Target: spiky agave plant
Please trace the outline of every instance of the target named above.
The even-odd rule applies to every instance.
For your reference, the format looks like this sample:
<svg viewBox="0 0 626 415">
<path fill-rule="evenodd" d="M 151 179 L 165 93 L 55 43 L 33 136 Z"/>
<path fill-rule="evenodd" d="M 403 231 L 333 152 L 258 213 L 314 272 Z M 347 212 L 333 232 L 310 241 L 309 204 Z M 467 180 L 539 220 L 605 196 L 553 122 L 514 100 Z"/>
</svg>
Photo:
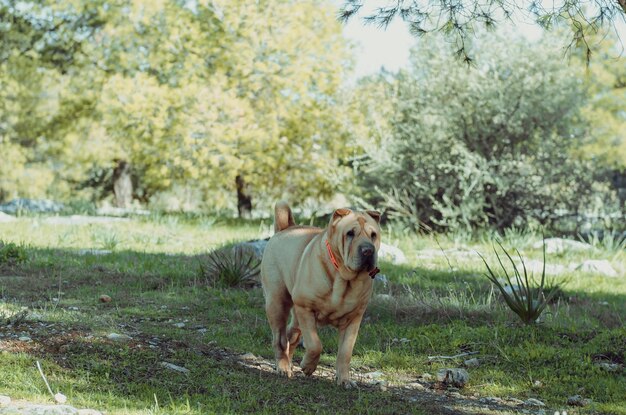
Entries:
<svg viewBox="0 0 626 415">
<path fill-rule="evenodd" d="M 252 250 L 237 244 L 236 246 L 217 249 L 209 253 L 204 262 L 200 264 L 201 269 L 201 273 L 211 285 L 223 288 L 232 288 L 236 287 L 245 288 L 249 288 L 258 285 L 260 269 L 260 261 Z"/>
<path fill-rule="evenodd" d="M 495 254 L 507 283 L 503 284 L 482 255 L 478 253 L 487 268 L 485 275 L 501 292 L 506 303 L 512 311 L 516 313 L 525 324 L 532 324 L 536 322 L 544 310 L 550 302 L 560 290 L 560 286 L 557 284 L 552 285 L 548 292 L 544 292 L 546 280 L 545 268 L 546 266 L 546 248 L 544 239 L 543 250 L 543 267 L 539 286 L 535 287 L 535 281 L 533 277 L 528 274 L 524 261 L 519 251 L 515 249 L 521 263 L 523 273 L 521 273 L 510 254 L 506 250 L 498 240 L 497 243 L 501 250 L 505 254 L 512 266 L 513 271 L 512 275 L 506 268 L 495 246 L 493 248 Z M 510 290 L 505 289 L 508 286 Z"/>
</svg>

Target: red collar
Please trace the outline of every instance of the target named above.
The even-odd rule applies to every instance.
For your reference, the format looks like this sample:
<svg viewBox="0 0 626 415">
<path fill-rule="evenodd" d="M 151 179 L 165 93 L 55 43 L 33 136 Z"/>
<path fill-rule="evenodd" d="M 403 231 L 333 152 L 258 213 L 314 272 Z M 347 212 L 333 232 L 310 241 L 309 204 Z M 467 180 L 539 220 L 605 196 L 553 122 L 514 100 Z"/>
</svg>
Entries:
<svg viewBox="0 0 626 415">
<path fill-rule="evenodd" d="M 331 262 L 338 271 L 339 269 L 339 265 L 333 253 L 329 242 L 326 238 L 325 243 Z M 368 275 L 373 279 L 374 279 L 376 275 L 380 272 L 379 268 L 376 267 L 370 271 Z"/>
<path fill-rule="evenodd" d="M 339 265 L 333 253 L 329 242 L 327 238 L 325 241 L 325 242 L 328 253 L 331 261 L 334 266 L 338 271 L 339 269 Z"/>
</svg>

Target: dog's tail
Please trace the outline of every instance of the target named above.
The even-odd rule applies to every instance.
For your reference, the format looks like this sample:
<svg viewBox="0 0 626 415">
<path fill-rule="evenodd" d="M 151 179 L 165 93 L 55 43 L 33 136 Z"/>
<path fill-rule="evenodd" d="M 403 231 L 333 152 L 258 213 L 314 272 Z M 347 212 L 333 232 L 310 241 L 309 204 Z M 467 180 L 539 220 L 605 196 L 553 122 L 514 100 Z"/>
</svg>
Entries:
<svg viewBox="0 0 626 415">
<path fill-rule="evenodd" d="M 274 227 L 275 233 L 279 232 L 290 227 L 295 226 L 292 212 L 286 201 L 278 201 L 275 206 L 275 216 Z"/>
</svg>

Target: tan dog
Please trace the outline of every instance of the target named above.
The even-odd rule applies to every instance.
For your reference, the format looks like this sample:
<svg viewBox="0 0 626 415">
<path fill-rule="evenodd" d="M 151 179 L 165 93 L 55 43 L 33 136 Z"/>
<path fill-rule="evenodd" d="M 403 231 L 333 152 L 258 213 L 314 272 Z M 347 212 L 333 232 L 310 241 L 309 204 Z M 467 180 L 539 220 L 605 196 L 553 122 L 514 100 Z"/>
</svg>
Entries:
<svg viewBox="0 0 626 415">
<path fill-rule="evenodd" d="M 278 202 L 275 208 L 275 234 L 269 241 L 265 249 L 261 266 L 261 276 L 266 304 L 266 312 L 272 332 L 277 372 L 288 377 L 292 375 L 291 364 L 294 351 L 302 334 L 306 351 L 300 366 L 304 373 L 311 376 L 318 364 L 322 348 L 317 332 L 317 325 L 333 325 L 339 329 L 339 338 L 336 368 L 338 384 L 348 387 L 355 385 L 350 380 L 349 366 L 353 349 L 363 315 L 372 292 L 372 281 L 376 273 L 377 253 L 380 246 L 379 213 L 374 211 L 357 212 L 346 209 L 339 209 L 335 211 L 327 228 L 296 226 L 290 209 L 285 202 Z M 287 329 L 287 321 L 291 310 L 291 322 Z"/>
</svg>

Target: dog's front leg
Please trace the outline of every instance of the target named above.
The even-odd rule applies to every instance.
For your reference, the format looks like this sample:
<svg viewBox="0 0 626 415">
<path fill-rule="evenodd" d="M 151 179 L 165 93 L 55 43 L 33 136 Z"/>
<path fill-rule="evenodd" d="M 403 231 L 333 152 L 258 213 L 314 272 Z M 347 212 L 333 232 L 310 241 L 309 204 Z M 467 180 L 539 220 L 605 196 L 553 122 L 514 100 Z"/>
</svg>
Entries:
<svg viewBox="0 0 626 415">
<path fill-rule="evenodd" d="M 347 326 L 339 328 L 339 338 L 338 351 L 336 365 L 336 370 L 337 384 L 348 388 L 355 387 L 356 383 L 350 380 L 350 363 L 353 350 L 359 330 L 363 314 L 362 314 L 354 318 Z"/>
<path fill-rule="evenodd" d="M 315 370 L 319 361 L 322 349 L 322 345 L 317 332 L 317 325 L 315 316 L 312 311 L 300 306 L 295 306 L 294 308 L 304 340 L 304 344 L 306 351 L 301 364 L 302 371 L 309 377 Z"/>
</svg>

